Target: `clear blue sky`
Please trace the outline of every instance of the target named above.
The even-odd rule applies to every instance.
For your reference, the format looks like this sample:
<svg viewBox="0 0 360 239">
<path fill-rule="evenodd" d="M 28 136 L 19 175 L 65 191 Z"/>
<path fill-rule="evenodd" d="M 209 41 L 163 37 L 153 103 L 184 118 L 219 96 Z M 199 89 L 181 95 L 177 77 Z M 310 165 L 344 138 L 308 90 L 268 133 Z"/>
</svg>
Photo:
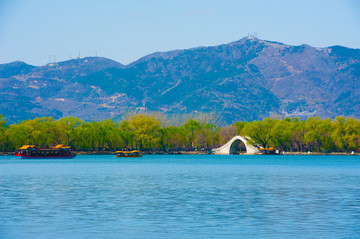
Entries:
<svg viewBox="0 0 360 239">
<path fill-rule="evenodd" d="M 259 39 L 277 41 L 293 45 L 307 44 L 317 47 L 323 47 L 335 45 L 341 45 L 353 48 L 360 48 L 360 0 L 212 0 L 58 0 L 0 0 L 0 63 L 6 63 L 18 60 L 24 61 L 33 65 L 43 65 L 49 63 L 49 54 L 52 62 L 55 56 L 57 61 L 62 61 L 77 57 L 80 53 L 81 57 L 98 55 L 112 59 L 124 64 L 128 64 L 148 54 L 158 51 L 167 51 L 177 49 L 185 49 L 200 46 L 209 46 L 227 43 L 240 39 L 255 31 Z"/>
</svg>

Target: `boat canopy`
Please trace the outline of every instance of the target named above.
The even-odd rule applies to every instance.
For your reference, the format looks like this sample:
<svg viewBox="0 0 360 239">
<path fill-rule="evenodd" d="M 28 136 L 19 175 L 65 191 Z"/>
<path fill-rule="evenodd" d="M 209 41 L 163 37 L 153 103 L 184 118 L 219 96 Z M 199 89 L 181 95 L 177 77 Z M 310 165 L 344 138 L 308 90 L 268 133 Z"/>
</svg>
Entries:
<svg viewBox="0 0 360 239">
<path fill-rule="evenodd" d="M 273 151 L 277 149 L 273 147 L 265 148 L 261 147 L 261 148 L 258 149 L 260 150 Z"/>
<path fill-rule="evenodd" d="M 70 146 L 67 146 L 63 144 L 59 144 L 53 147 L 55 149 L 70 149 Z"/>
<path fill-rule="evenodd" d="M 135 150 L 131 151 L 117 151 L 114 153 L 137 153 L 140 151 L 138 150 Z"/>
<path fill-rule="evenodd" d="M 37 149 L 41 149 L 35 145 L 24 145 L 18 150 L 27 150 L 36 148 Z M 68 149 L 72 148 L 63 144 L 59 144 L 57 145 L 56 146 L 51 148 L 52 149 Z"/>
<path fill-rule="evenodd" d="M 39 149 L 36 145 L 24 145 L 19 149 L 21 150 L 25 150 L 34 148 Z"/>
</svg>

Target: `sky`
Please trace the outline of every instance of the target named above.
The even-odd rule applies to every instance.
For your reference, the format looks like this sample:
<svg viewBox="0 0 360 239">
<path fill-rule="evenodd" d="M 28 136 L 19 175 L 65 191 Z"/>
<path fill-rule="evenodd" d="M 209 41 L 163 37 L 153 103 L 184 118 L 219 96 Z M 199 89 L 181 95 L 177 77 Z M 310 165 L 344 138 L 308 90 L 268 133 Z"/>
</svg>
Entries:
<svg viewBox="0 0 360 239">
<path fill-rule="evenodd" d="M 336 45 L 340 45 L 352 48 L 360 48 L 360 0 L 172 0 L 34 0 L 0 0 L 0 64 L 16 61 L 23 61 L 29 64 L 38 66 L 57 61 L 63 61 L 78 57 L 97 56 L 109 58 L 124 64 L 128 64 L 144 56 L 154 52 L 224 44 L 236 41 L 250 34 L 256 33 L 257 37 L 264 40 L 276 41 L 291 45 L 307 44 L 316 47 L 324 47 Z"/>
</svg>

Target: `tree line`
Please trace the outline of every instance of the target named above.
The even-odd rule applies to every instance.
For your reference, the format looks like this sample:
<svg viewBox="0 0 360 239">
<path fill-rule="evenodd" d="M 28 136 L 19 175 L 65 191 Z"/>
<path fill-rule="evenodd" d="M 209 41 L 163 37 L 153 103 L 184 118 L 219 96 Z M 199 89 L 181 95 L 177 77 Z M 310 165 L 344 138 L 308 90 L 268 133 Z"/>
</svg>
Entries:
<svg viewBox="0 0 360 239">
<path fill-rule="evenodd" d="M 177 126 L 169 124 L 165 116 L 139 114 L 120 121 L 110 120 L 86 122 L 78 118 L 70 116 L 56 120 L 51 117 L 36 118 L 9 125 L 4 117 L 0 115 L 0 150 L 4 152 L 12 152 L 24 145 L 31 144 L 46 148 L 59 144 L 65 144 L 74 149 L 86 151 L 109 151 L 138 149 L 142 151 L 165 152 L 202 150 L 200 151 L 209 151 L 222 145 L 236 135 L 240 135 L 248 138 L 251 144 L 266 148 L 274 147 L 282 151 L 303 152 L 311 151 L 324 152 L 343 152 L 358 151 L 360 143 L 360 121 L 351 117 L 338 116 L 334 120 L 311 117 L 304 120 L 297 118 L 289 118 L 281 119 L 271 118 L 250 122 L 239 121 L 231 125 L 221 127 L 207 120 L 195 119 L 189 119 Z"/>
</svg>

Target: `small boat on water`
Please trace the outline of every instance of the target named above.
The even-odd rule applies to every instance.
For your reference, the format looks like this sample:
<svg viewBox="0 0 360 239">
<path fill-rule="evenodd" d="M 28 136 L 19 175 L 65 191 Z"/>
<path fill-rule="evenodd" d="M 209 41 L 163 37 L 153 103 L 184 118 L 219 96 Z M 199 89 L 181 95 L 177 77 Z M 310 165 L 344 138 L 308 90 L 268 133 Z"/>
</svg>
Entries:
<svg viewBox="0 0 360 239">
<path fill-rule="evenodd" d="M 132 151 L 116 151 L 115 154 L 116 152 L 116 157 L 142 157 L 142 154 L 140 154 L 139 150 L 134 150 Z"/>
<path fill-rule="evenodd" d="M 279 155 L 280 153 L 278 149 L 277 151 L 277 149 L 273 147 L 265 148 L 261 147 L 260 149 L 259 147 L 259 154 L 264 155 Z"/>
<path fill-rule="evenodd" d="M 56 146 L 51 148 L 40 148 L 35 145 L 26 145 L 22 146 L 19 150 L 15 152 L 15 156 L 16 156 L 22 159 L 71 159 L 75 157 L 76 155 L 71 152 L 71 148 L 62 144 L 60 144 Z"/>
</svg>

